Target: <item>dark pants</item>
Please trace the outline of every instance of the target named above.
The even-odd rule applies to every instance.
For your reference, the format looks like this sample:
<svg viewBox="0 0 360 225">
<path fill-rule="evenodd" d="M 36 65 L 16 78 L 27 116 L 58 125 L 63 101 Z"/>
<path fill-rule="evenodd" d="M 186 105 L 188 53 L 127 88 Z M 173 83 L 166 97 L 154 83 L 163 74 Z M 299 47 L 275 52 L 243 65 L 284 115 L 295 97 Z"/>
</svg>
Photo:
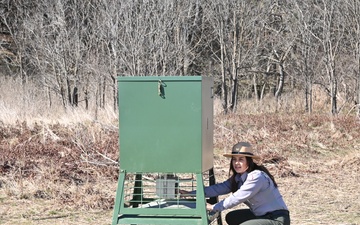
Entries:
<svg viewBox="0 0 360 225">
<path fill-rule="evenodd" d="M 278 210 L 271 213 L 268 213 L 262 216 L 256 216 L 248 209 L 242 209 L 238 210 L 235 210 L 231 212 L 228 213 L 225 218 L 228 225 L 290 225 L 290 219 L 289 212 L 286 210 Z"/>
</svg>

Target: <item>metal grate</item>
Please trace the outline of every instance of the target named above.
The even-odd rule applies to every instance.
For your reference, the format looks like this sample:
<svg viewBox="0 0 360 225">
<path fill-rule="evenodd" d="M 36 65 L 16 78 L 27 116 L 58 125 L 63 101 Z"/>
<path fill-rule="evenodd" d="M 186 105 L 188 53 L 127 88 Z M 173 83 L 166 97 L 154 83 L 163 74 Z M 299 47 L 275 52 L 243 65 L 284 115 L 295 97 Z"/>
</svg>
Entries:
<svg viewBox="0 0 360 225">
<path fill-rule="evenodd" d="M 189 191 L 196 190 L 197 184 L 196 175 L 189 173 L 172 174 L 166 173 L 132 173 L 126 175 L 124 186 L 123 185 L 124 190 L 123 201 L 126 207 L 152 208 L 177 209 L 196 208 L 195 196 L 191 196 L 184 198 L 180 198 L 179 189 Z M 203 180 L 204 186 L 208 186 L 210 183 L 210 179 L 213 179 L 213 175 L 209 175 L 209 173 L 205 172 L 203 174 Z"/>
</svg>

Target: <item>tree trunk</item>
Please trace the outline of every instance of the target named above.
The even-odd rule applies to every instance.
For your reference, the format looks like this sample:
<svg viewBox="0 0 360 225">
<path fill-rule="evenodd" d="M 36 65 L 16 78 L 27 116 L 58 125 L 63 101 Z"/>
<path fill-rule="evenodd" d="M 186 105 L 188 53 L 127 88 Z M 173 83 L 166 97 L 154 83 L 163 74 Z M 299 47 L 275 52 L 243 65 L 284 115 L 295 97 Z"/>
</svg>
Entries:
<svg viewBox="0 0 360 225">
<path fill-rule="evenodd" d="M 233 45 L 232 64 L 232 70 L 231 89 L 231 95 L 230 108 L 232 112 L 236 112 L 237 96 L 238 84 L 237 65 L 236 61 L 237 59 L 236 54 L 237 56 L 238 35 L 236 27 L 237 22 L 236 21 L 236 15 L 234 12 L 233 19 L 233 40 L 232 47 Z"/>
<path fill-rule="evenodd" d="M 104 108 L 105 108 L 106 102 L 106 78 L 107 77 L 103 76 L 103 81 L 102 86 L 103 84 L 102 91 L 102 103 L 101 107 Z"/>
<path fill-rule="evenodd" d="M 257 88 L 257 82 L 256 77 L 257 79 L 256 73 L 254 73 L 253 78 L 254 93 L 255 95 L 254 94 L 255 98 L 256 102 L 259 98 L 259 94 Z"/>
<path fill-rule="evenodd" d="M 74 87 L 73 92 L 72 101 L 73 99 L 73 104 L 72 105 L 76 107 L 78 106 L 78 88 L 76 87 Z"/>
<path fill-rule="evenodd" d="M 329 66 L 328 70 L 329 68 L 330 83 L 330 89 L 331 105 L 331 109 L 332 115 L 336 115 L 337 113 L 337 79 L 335 69 L 335 63 L 327 65 Z"/>
<path fill-rule="evenodd" d="M 268 83 L 264 82 L 264 85 L 263 83 L 262 88 L 260 96 L 260 102 L 264 97 L 266 85 Z"/>
<path fill-rule="evenodd" d="M 52 105 L 52 100 L 50 87 L 48 87 L 46 88 L 49 102 L 49 106 L 51 109 Z"/>
<path fill-rule="evenodd" d="M 220 37 L 220 41 L 221 49 L 220 47 L 221 55 L 221 72 L 222 78 L 221 89 L 222 105 L 224 112 L 224 114 L 227 114 L 228 107 L 227 102 L 227 96 L 226 79 L 226 75 L 224 59 L 225 60 L 224 54 L 225 48 L 224 38 L 223 27 L 224 26 L 223 21 L 221 21 L 220 26 L 220 31 L 219 35 Z"/>
<path fill-rule="evenodd" d="M 330 82 L 332 83 L 331 86 L 331 100 L 332 114 L 335 115 L 337 114 L 337 95 L 336 97 L 337 93 L 337 82 L 336 78 L 332 78 L 334 79 Z"/>
<path fill-rule="evenodd" d="M 309 98 L 310 96 L 309 101 L 309 113 L 311 114 L 313 110 L 313 103 L 312 99 L 314 98 L 312 98 L 313 94 L 312 96 L 313 91 L 312 87 L 312 83 L 310 83 L 309 92 Z"/>
<path fill-rule="evenodd" d="M 312 113 L 312 82 L 310 77 L 307 73 L 305 76 L 305 111 L 310 114 Z"/>
<path fill-rule="evenodd" d="M 66 79 L 67 90 L 68 102 L 71 106 L 73 106 L 72 95 L 71 86 L 68 76 Z"/>
<path fill-rule="evenodd" d="M 360 119 L 360 43 L 358 43 L 358 65 L 357 82 L 357 103 L 356 101 L 357 107 L 357 115 Z"/>
<path fill-rule="evenodd" d="M 117 83 L 116 76 L 111 76 L 111 78 L 113 83 L 112 87 L 113 85 L 113 110 L 116 111 L 118 102 L 117 99 L 118 99 L 117 96 Z"/>
<path fill-rule="evenodd" d="M 284 84 L 285 75 L 283 69 L 283 65 L 281 64 L 278 65 L 279 71 L 279 80 L 277 89 L 275 93 L 276 102 L 279 98 L 282 92 Z"/>
</svg>

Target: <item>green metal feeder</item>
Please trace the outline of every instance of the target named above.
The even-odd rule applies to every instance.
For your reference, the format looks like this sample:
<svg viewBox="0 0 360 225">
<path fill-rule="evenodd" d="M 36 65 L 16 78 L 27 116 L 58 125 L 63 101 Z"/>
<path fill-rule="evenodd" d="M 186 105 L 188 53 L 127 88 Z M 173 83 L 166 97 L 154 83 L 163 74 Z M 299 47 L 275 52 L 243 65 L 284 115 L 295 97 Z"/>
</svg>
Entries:
<svg viewBox="0 0 360 225">
<path fill-rule="evenodd" d="M 137 77 L 118 77 L 119 109 L 119 127 L 120 169 L 112 224 L 192 224 L 203 225 L 217 222 L 221 225 L 221 218 L 220 213 L 210 215 L 206 210 L 206 202 L 214 203 L 219 200 L 215 198 L 206 199 L 204 193 L 204 186 L 215 184 L 213 166 L 213 78 L 197 76 L 161 76 Z M 179 198 L 178 189 L 197 190 L 196 196 L 187 199 Z"/>
</svg>

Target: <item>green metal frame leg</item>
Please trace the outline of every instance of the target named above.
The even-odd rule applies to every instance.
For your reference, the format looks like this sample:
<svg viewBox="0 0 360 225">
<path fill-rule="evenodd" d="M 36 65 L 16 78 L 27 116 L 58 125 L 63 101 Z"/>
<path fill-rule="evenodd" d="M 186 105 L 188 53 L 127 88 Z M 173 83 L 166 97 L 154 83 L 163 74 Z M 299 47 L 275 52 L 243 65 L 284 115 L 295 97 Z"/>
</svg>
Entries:
<svg viewBox="0 0 360 225">
<path fill-rule="evenodd" d="M 120 205 L 124 203 L 122 203 L 123 195 L 123 188 L 124 184 L 125 176 L 126 173 L 124 171 L 120 171 L 118 180 L 118 184 L 117 188 L 115 201 L 113 214 L 112 225 L 117 225 L 118 223 L 118 219 L 120 212 Z"/>
<path fill-rule="evenodd" d="M 203 225 L 208 225 L 209 223 L 208 217 L 206 209 L 206 204 L 204 188 L 203 180 L 203 176 L 201 173 L 197 173 L 199 174 L 196 174 L 197 185 L 196 198 L 196 206 L 199 210 L 201 215 Z"/>
<path fill-rule="evenodd" d="M 214 175 L 214 170 L 212 167 L 209 171 L 209 176 L 210 180 L 209 178 L 210 185 L 216 184 L 215 173 Z M 215 203 L 219 202 L 218 197 L 212 197 L 214 198 L 210 198 L 209 201 L 210 204 L 217 204 Z M 222 223 L 221 212 L 219 212 L 217 217 L 217 221 L 218 225 L 222 225 Z"/>
</svg>

